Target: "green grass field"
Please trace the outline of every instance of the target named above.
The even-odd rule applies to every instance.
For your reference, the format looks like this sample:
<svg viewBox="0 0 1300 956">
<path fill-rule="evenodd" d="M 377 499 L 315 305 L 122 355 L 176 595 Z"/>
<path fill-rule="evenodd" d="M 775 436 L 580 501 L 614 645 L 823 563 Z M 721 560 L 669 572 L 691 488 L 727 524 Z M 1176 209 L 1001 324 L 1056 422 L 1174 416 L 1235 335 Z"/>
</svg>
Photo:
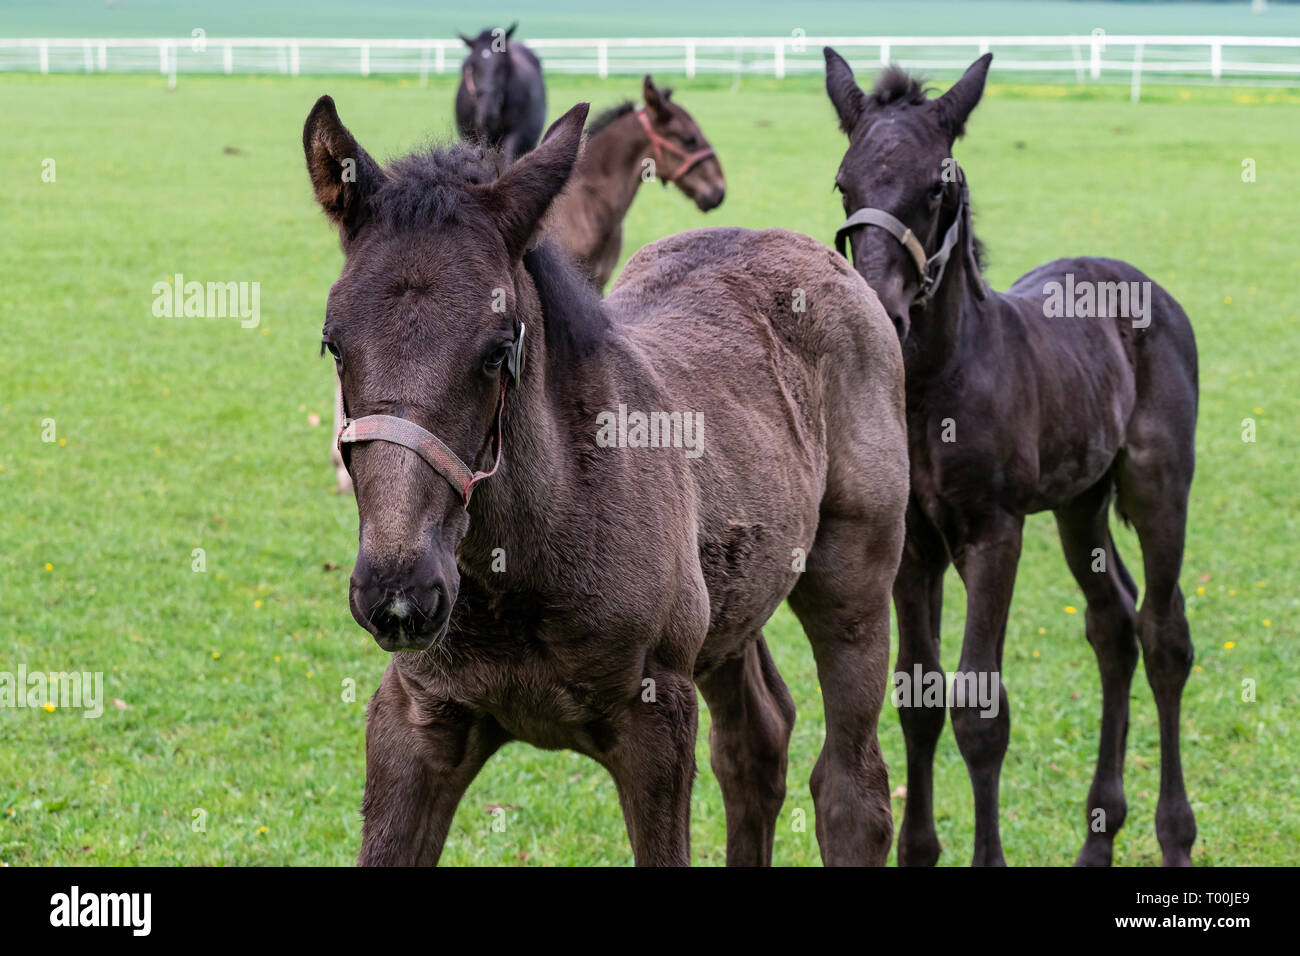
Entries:
<svg viewBox="0 0 1300 956">
<path fill-rule="evenodd" d="M 356 547 L 355 504 L 334 494 L 328 454 L 332 372 L 317 351 L 326 293 L 342 264 L 336 238 L 312 200 L 301 157 L 300 126 L 316 96 L 328 90 L 361 143 L 381 158 L 450 132 L 451 85 L 352 79 L 184 79 L 172 93 L 158 77 L 0 77 L 3 250 L 0 260 L 0 670 L 104 672 L 105 713 L 93 720 L 72 709 L 0 709 L 0 861 L 12 864 L 350 864 L 359 848 L 364 709 L 388 658 L 349 616 L 345 590 Z M 1198 659 L 1184 699 L 1184 761 L 1200 832 L 1193 858 L 1205 865 L 1300 863 L 1296 629 L 1300 302 L 1297 297 L 1300 94 L 1162 89 L 1135 107 L 1121 90 L 997 86 L 996 77 L 956 153 L 967 170 L 996 288 L 1049 257 L 1083 252 L 1128 258 L 1170 288 L 1193 319 L 1202 356 L 1199 455 L 1183 584 Z M 1003 843 L 1012 864 L 1068 864 L 1080 847 L 1099 722 L 1099 684 L 1077 589 L 1060 555 L 1050 515 L 1030 519 L 1004 658 L 1013 732 L 1001 787 Z M 705 218 L 671 189 L 643 188 L 627 222 L 625 254 L 665 234 L 702 225 L 785 226 L 829 241 L 842 213 L 830 184 L 845 145 L 818 83 L 679 82 L 677 95 L 714 141 L 729 179 L 726 204 Z M 450 864 L 627 864 L 631 859 L 612 782 L 587 759 L 514 745 L 492 760 L 462 803 L 443 860 Z M 794 829 L 795 809 L 813 812 L 807 780 L 824 733 L 813 660 L 796 622 L 783 608 L 768 627 L 769 642 L 799 707 L 775 860 L 791 866 L 818 862 L 814 835 Z M 1118 864 L 1158 864 L 1153 821 L 1159 769 L 1154 705 L 1140 671 L 1134 684 L 1127 769 L 1128 823 L 1116 842 Z M 188 280 L 260 282 L 261 325 L 245 330 L 236 319 L 155 319 L 152 286 L 178 272 Z M 971 788 L 948 729 L 937 757 L 937 814 L 944 864 L 967 864 L 972 848 Z M 706 751 L 707 714 L 702 711 L 692 835 L 695 863 L 722 863 L 725 819 Z M 552 116 L 580 98 L 606 106 L 637 90 L 633 80 L 551 82 Z M 957 661 L 965 597 L 955 575 L 946 590 L 944 668 Z M 893 787 L 904 782 L 903 736 L 888 705 L 880 729 Z M 1116 529 L 1130 568 L 1141 569 L 1134 536 Z M 1245 418 L 1256 422 L 1258 441 L 1242 442 Z M 506 807 L 504 832 L 493 829 L 493 807 Z M 1254 160 L 1256 182 L 1242 182 L 1243 160 Z M 1256 682 L 1257 699 L 1243 702 L 1243 680 Z M 207 570 L 191 570 L 201 547 Z"/>
</svg>

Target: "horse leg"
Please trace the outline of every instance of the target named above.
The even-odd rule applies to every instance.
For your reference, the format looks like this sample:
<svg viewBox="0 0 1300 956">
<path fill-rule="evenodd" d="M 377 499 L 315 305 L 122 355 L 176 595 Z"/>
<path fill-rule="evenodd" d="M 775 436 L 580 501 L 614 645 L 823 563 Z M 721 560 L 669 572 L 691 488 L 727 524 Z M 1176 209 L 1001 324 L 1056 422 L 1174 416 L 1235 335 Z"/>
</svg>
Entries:
<svg viewBox="0 0 1300 956">
<path fill-rule="evenodd" d="M 1001 514 L 980 529 L 963 548 L 956 549 L 956 564 L 967 591 L 967 614 L 960 662 L 955 677 L 950 707 L 953 730 L 972 782 L 975 810 L 975 845 L 972 866 L 1005 866 L 998 824 L 999 773 L 1008 744 L 1010 722 L 1007 695 L 1001 680 L 1001 664 L 1006 626 L 1020 552 L 1024 516 Z M 980 682 L 996 681 L 998 701 L 981 703 Z"/>
<path fill-rule="evenodd" d="M 896 671 L 914 681 L 918 664 L 923 675 L 936 674 L 942 688 L 944 678 L 939 657 L 943 578 L 948 561 L 944 543 L 913 501 L 909 506 L 903 555 L 893 590 L 899 633 L 899 648 Z M 904 814 L 898 840 L 899 866 L 933 866 L 941 853 L 933 816 L 933 764 L 936 746 L 946 717 L 942 696 L 937 707 L 916 706 L 904 700 L 898 710 L 906 744 L 907 760 L 907 791 Z"/>
<path fill-rule="evenodd" d="M 1139 652 L 1134 634 L 1135 594 L 1129 589 L 1132 583 L 1110 536 L 1108 517 L 1113 479 L 1109 476 L 1069 504 L 1054 512 L 1066 560 L 1086 599 L 1086 635 L 1095 652 L 1101 677 L 1102 713 L 1098 759 L 1087 802 L 1088 834 L 1075 863 L 1082 866 L 1111 865 L 1115 835 L 1125 822 L 1126 810 L 1122 777 L 1129 717 L 1129 692 Z"/>
<path fill-rule="evenodd" d="M 1125 454 L 1118 478 L 1121 512 L 1130 518 L 1142 546 L 1146 589 L 1137 618 L 1137 630 L 1147 677 L 1157 705 L 1161 751 L 1161 778 L 1155 825 L 1165 866 L 1191 866 L 1190 851 L 1196 835 L 1194 815 L 1186 794 L 1181 764 L 1179 730 L 1182 691 L 1193 664 L 1194 653 L 1178 580 L 1182 561 L 1191 468 L 1177 469 L 1176 474 L 1134 464 L 1135 458 L 1144 462 L 1162 461 L 1162 456 Z"/>
<path fill-rule="evenodd" d="M 358 864 L 362 866 L 412 866 L 437 864 L 456 808 L 469 784 L 489 757 L 507 738 L 493 720 L 476 716 L 459 705 L 446 702 L 431 703 L 415 700 L 404 689 L 394 666 L 390 665 L 369 707 L 366 734 L 367 774 L 362 806 L 363 834 Z"/>
<path fill-rule="evenodd" d="M 334 430 L 332 434 L 330 460 L 336 471 L 337 489 L 338 494 L 351 494 L 353 490 L 353 483 L 343 461 L 338 445 L 337 439 L 342 429 L 344 422 L 344 418 L 341 383 L 336 369 L 335 386 L 335 399 Z"/>
<path fill-rule="evenodd" d="M 788 743 L 795 719 L 795 705 L 760 632 L 740 656 L 722 663 L 697 682 L 709 708 L 711 723 L 709 739 L 712 767 L 721 788 L 727 815 L 727 866 L 771 866 L 776 823 L 785 798 Z"/>
<path fill-rule="evenodd" d="M 816 833 L 825 865 L 883 865 L 887 858 L 893 830 L 886 767 L 878 744 L 877 723 L 888 679 L 890 589 L 896 575 L 901 534 L 900 509 L 878 520 L 824 514 L 804 572 L 788 600 L 812 644 L 825 711 L 826 739 L 810 780 L 816 815 Z"/>
<path fill-rule="evenodd" d="M 690 677 L 664 669 L 648 674 L 654 681 L 653 701 L 637 700 L 627 714 L 631 719 L 622 725 L 612 748 L 598 757 L 614 778 L 637 866 L 690 866 L 689 821 L 691 792 L 695 771 L 695 750 L 697 730 L 697 700 L 695 687 Z"/>
</svg>

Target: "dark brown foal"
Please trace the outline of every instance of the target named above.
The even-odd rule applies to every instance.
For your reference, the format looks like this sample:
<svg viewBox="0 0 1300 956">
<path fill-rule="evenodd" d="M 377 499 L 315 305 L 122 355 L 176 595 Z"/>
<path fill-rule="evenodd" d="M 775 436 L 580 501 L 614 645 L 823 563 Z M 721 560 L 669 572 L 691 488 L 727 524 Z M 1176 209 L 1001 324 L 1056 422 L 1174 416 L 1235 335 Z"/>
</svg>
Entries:
<svg viewBox="0 0 1300 956">
<path fill-rule="evenodd" d="M 1159 714 L 1162 771 L 1155 826 L 1166 865 L 1188 865 L 1197 827 L 1184 788 L 1179 752 L 1179 701 L 1194 656 L 1179 586 L 1197 414 L 1197 352 L 1186 313 L 1166 291 L 1127 262 L 1095 258 L 1058 259 L 1023 276 L 1005 293 L 990 292 L 983 281 L 965 181 L 950 152 L 983 91 L 991 54 L 978 59 L 946 94 L 930 100 L 919 81 L 891 67 L 868 95 L 859 88 L 847 63 L 827 47 L 827 89 L 851 144 L 835 178 L 849 216 L 838 238 L 851 240 L 854 265 L 880 296 L 904 346 L 912 491 L 904 555 L 894 593 L 900 632 L 899 674 L 933 673 L 941 683 L 939 632 L 944 570 L 954 562 L 967 591 L 967 617 L 958 674 L 997 683 L 997 707 L 966 699 L 951 706 L 953 730 L 972 779 L 975 805 L 975 865 L 1004 863 L 998 827 L 998 778 L 1010 731 L 1006 696 L 999 674 L 1025 514 L 1053 510 L 1069 567 L 1087 598 L 1086 632 L 1102 673 L 1102 714 L 1099 758 L 1087 805 L 1088 833 L 1077 863 L 1110 864 L 1114 837 L 1126 816 L 1122 779 L 1130 684 L 1140 645 Z M 932 810 L 932 763 L 945 714 L 940 706 L 900 706 L 908 756 L 908 801 L 898 843 L 901 864 L 932 865 L 940 854 Z M 1139 534 L 1147 592 L 1138 612 L 1136 587 L 1114 547 L 1107 520 L 1111 501 Z"/>
<path fill-rule="evenodd" d="M 697 684 L 710 706 L 712 759 L 726 803 L 728 864 L 769 864 L 783 794 L 793 705 L 760 630 L 787 595 L 813 647 L 825 706 L 827 739 L 811 778 L 821 856 L 828 864 L 882 864 L 892 835 L 888 785 L 875 730 L 888 676 L 889 596 L 902 544 L 908 483 L 900 349 L 885 312 L 860 276 L 817 241 L 781 230 L 701 229 L 655 242 L 632 257 L 609 297 L 603 301 L 560 249 L 535 241 L 546 210 L 568 181 L 579 151 L 586 105 L 560 118 L 539 146 L 507 168 L 498 153 L 468 145 L 407 157 L 381 170 L 358 145 L 324 96 L 306 119 L 303 148 L 317 199 L 340 233 L 346 264 L 329 294 L 322 345 L 335 359 L 351 424 L 342 434 L 344 463 L 355 482 L 360 542 L 348 599 L 353 615 L 393 657 L 368 714 L 362 864 L 435 863 L 459 799 L 487 758 L 510 739 L 585 753 L 609 770 L 616 784 L 637 864 L 689 863 L 689 803 L 695 768 Z"/>
</svg>

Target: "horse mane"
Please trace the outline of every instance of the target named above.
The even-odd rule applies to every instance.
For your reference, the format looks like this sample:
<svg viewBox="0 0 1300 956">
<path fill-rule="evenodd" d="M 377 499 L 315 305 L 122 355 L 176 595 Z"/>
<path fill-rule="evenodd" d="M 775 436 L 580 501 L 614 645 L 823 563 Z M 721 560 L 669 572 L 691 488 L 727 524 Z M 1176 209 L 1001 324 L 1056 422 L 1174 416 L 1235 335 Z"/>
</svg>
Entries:
<svg viewBox="0 0 1300 956">
<path fill-rule="evenodd" d="M 551 241 L 546 240 L 524 254 L 522 263 L 534 282 L 544 317 L 544 329 L 548 353 L 561 368 L 593 355 L 607 338 L 612 326 L 600 296 L 568 255 Z"/>
<path fill-rule="evenodd" d="M 386 167 L 384 179 L 368 198 L 370 218 L 379 224 L 395 231 L 437 226 L 458 220 L 463 210 L 476 207 L 479 201 L 470 188 L 494 182 L 506 169 L 505 159 L 498 149 L 474 142 L 465 142 L 444 146 L 434 146 L 393 161 Z"/>
<path fill-rule="evenodd" d="M 883 107 L 893 105 L 915 106 L 924 104 L 931 89 L 923 76 L 914 76 L 897 65 L 890 65 L 883 70 L 873 87 L 869 97 L 876 106 Z"/>
<path fill-rule="evenodd" d="M 636 110 L 636 104 L 629 99 L 617 105 L 605 110 L 588 123 L 586 130 L 586 135 L 589 140 L 594 138 L 616 120 Z"/>
</svg>

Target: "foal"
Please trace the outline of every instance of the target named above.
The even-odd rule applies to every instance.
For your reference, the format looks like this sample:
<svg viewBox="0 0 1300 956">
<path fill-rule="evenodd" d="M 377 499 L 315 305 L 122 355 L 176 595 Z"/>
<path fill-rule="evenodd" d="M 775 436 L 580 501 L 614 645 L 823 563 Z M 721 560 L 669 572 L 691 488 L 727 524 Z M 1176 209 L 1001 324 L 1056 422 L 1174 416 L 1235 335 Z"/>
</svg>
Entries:
<svg viewBox="0 0 1300 956">
<path fill-rule="evenodd" d="M 725 194 L 725 181 L 719 161 L 704 134 L 688 112 L 670 100 L 671 90 L 657 88 L 648 74 L 643 79 L 644 106 L 636 109 L 630 101 L 601 115 L 588 127 L 586 143 L 567 188 L 555 203 L 549 217 L 548 233 L 566 248 L 598 290 L 603 290 L 619 260 L 622 243 L 622 223 L 642 182 L 657 177 L 665 186 L 671 181 L 705 213 L 721 204 Z"/>
<path fill-rule="evenodd" d="M 886 773 L 875 732 L 888 672 L 889 595 L 902 543 L 907 471 L 901 352 L 886 315 L 862 278 L 818 242 L 783 230 L 702 229 L 660 240 L 634 255 L 609 298 L 602 301 L 564 256 L 548 245 L 528 251 L 548 207 L 565 186 L 577 158 L 587 107 L 581 103 L 558 120 L 539 147 L 507 168 L 496 153 L 465 145 L 409 157 L 382 169 L 361 149 L 323 96 L 305 121 L 303 149 L 317 200 L 339 230 L 346 263 L 329 296 L 321 346 L 335 357 L 351 423 L 340 436 L 357 494 L 361 542 L 349 592 L 352 614 L 393 657 L 369 709 L 361 864 L 436 863 L 460 796 L 492 753 L 510 739 L 583 752 L 614 777 L 637 864 L 689 863 L 689 807 L 696 740 L 696 684 L 710 708 L 712 761 L 726 804 L 728 864 L 769 864 L 783 795 L 794 707 L 760 630 L 787 594 L 813 646 L 826 713 L 827 740 L 812 775 L 817 837 L 825 863 L 884 863 L 892 829 Z"/>
<path fill-rule="evenodd" d="M 903 562 L 893 591 L 900 633 L 898 673 L 932 672 L 941 687 L 939 632 L 944 570 L 953 561 L 967 589 L 967 613 L 959 674 L 998 675 L 1025 514 L 1053 510 L 1068 564 L 1087 600 L 1086 631 L 1101 670 L 1102 710 L 1099 757 L 1087 804 L 1089 831 L 1076 863 L 1107 865 L 1126 812 L 1122 780 L 1131 678 L 1141 649 L 1159 715 L 1162 772 L 1155 825 L 1166 865 L 1188 865 L 1196 830 L 1182 775 L 1179 748 L 1179 700 L 1194 657 L 1178 579 L 1183 553 L 1198 397 L 1196 349 L 1189 318 L 1166 291 L 1128 263 L 1095 257 L 1057 260 L 1028 272 L 1005 293 L 989 292 L 982 277 L 964 177 L 951 157 L 952 145 L 981 96 L 991 55 L 981 56 L 946 94 L 930 100 L 919 82 L 895 67 L 885 71 L 869 96 L 860 90 L 846 61 L 826 47 L 827 90 L 851 143 L 835 178 L 849 217 L 837 239 L 851 238 L 854 265 L 880 296 L 903 344 L 912 489 Z M 997 817 L 999 773 L 1010 730 L 1005 693 L 995 716 L 983 717 L 974 701 L 952 702 L 953 730 L 974 786 L 976 865 L 1003 864 Z M 900 864 L 932 865 L 940 853 L 932 812 L 932 763 L 945 713 L 940 707 L 899 707 L 908 753 L 908 799 L 899 838 Z M 1140 537 L 1147 589 L 1140 611 L 1135 611 L 1137 589 L 1116 551 L 1107 523 L 1111 500 Z"/>
<path fill-rule="evenodd" d="M 545 87 L 540 63 L 536 55 L 522 43 L 511 40 L 517 24 L 505 29 L 483 30 L 476 38 L 460 37 L 468 49 L 455 99 L 456 126 L 462 139 L 477 141 L 501 150 L 508 162 L 534 148 L 544 127 L 546 108 Z"/>
<path fill-rule="evenodd" d="M 689 113 L 670 100 L 671 90 L 657 88 L 648 74 L 643 81 L 644 108 L 638 110 L 629 102 L 604 113 L 588 126 L 586 141 L 565 192 L 555 200 L 549 213 L 547 231 L 571 255 L 598 292 L 603 290 L 619 259 L 622 241 L 622 224 L 644 175 L 646 158 L 655 157 L 654 173 L 663 183 L 673 182 L 705 212 L 722 203 L 726 183 L 714 151 Z M 331 444 L 331 462 L 335 468 L 339 494 L 351 494 L 353 486 L 336 444 Z M 335 435 L 342 426 L 341 389 L 336 378 Z"/>
</svg>

